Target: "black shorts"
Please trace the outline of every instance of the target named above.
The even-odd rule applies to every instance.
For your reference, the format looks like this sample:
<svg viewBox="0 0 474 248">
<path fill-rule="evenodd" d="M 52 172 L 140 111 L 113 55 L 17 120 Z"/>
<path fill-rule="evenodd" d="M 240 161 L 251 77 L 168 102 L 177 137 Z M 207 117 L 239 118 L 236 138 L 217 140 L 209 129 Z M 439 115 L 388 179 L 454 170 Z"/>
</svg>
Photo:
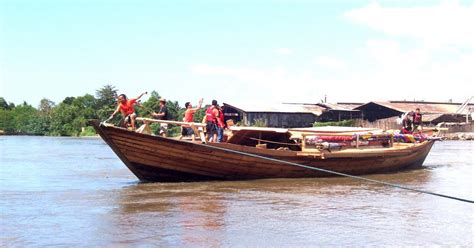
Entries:
<svg viewBox="0 0 474 248">
<path fill-rule="evenodd" d="M 193 134 L 194 134 L 194 130 L 190 127 L 183 127 L 182 130 L 181 134 L 183 135 L 181 136 L 189 136 Z"/>
<path fill-rule="evenodd" d="M 216 133 L 217 133 L 217 125 L 213 122 L 209 122 L 209 120 L 206 124 L 206 130 L 207 134 L 212 135 Z"/>
</svg>

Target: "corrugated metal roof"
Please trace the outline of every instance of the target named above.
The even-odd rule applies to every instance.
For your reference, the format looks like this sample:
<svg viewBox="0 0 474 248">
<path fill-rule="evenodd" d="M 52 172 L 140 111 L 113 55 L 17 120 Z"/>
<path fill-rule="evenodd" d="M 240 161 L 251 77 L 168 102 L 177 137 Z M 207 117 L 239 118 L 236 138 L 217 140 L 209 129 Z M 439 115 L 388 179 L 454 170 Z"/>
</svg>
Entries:
<svg viewBox="0 0 474 248">
<path fill-rule="evenodd" d="M 422 119 L 424 123 L 425 122 L 431 122 L 435 121 L 440 122 L 440 121 L 447 122 L 459 122 L 464 120 L 462 119 L 466 118 L 462 115 L 458 114 L 425 114 Z"/>
<path fill-rule="evenodd" d="M 421 113 L 430 113 L 449 114 L 455 113 L 459 108 L 462 105 L 458 103 L 445 103 L 423 102 L 410 102 L 395 101 L 391 102 L 371 102 L 356 108 L 359 109 L 366 105 L 371 103 L 376 104 L 392 109 L 402 112 L 415 111 L 416 108 L 420 108 Z M 465 108 L 461 113 L 466 114 L 469 108 Z"/>
<path fill-rule="evenodd" d="M 285 102 L 282 104 L 295 105 L 314 106 L 318 106 L 322 107 L 327 110 L 331 110 L 348 111 L 352 111 L 357 107 L 363 105 L 362 103 L 299 103 Z"/>
<path fill-rule="evenodd" d="M 358 107 L 364 104 L 365 103 L 337 103 L 337 106 L 340 106 L 341 108 L 353 110 Z"/>
<path fill-rule="evenodd" d="M 361 106 L 359 105 L 341 104 L 337 103 L 338 104 L 326 103 L 321 103 L 317 105 L 328 107 L 327 108 L 331 110 L 344 111 L 354 111 L 353 109 L 356 107 Z"/>
<path fill-rule="evenodd" d="M 244 112 L 264 112 L 287 113 L 308 113 L 313 114 L 318 116 L 322 114 L 325 108 L 320 106 L 314 105 L 308 105 L 286 104 L 281 104 L 265 106 L 263 105 L 243 105 L 235 106 L 224 102 L 224 105 L 235 108 Z"/>
<path fill-rule="evenodd" d="M 445 114 L 424 114 L 422 118 L 423 122 L 430 122 L 444 115 Z"/>
<path fill-rule="evenodd" d="M 252 104 L 235 106 L 227 103 L 223 103 L 226 105 L 237 109 L 244 112 L 258 112 L 291 113 L 310 113 L 319 116 L 324 112 L 329 110 L 344 111 L 360 110 L 364 106 L 368 104 L 375 104 L 401 112 L 415 111 L 416 108 L 420 108 L 421 112 L 427 114 L 427 113 L 440 114 L 452 114 L 456 113 L 462 104 L 458 103 L 421 102 L 403 101 L 395 101 L 381 102 L 378 101 L 374 102 L 370 102 L 365 104 L 355 103 L 339 103 L 335 104 L 329 103 L 305 104 L 301 103 L 286 103 L 274 105 L 254 105 Z M 460 114 L 465 114 L 469 111 L 469 107 L 473 108 L 474 104 L 469 104 Z"/>
</svg>

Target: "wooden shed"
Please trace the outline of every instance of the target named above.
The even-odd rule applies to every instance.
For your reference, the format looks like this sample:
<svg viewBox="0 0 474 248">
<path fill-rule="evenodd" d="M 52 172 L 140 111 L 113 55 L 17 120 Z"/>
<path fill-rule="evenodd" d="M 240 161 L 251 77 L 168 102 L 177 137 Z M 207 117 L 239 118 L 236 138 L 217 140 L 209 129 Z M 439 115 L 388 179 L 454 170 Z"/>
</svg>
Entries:
<svg viewBox="0 0 474 248">
<path fill-rule="evenodd" d="M 343 120 L 357 119 L 362 117 L 362 112 L 358 110 L 354 110 L 351 108 L 361 105 L 348 103 L 344 104 L 336 104 L 320 103 L 316 104 L 306 103 L 286 103 L 269 106 L 236 106 L 224 103 L 223 109 L 227 120 L 232 118 L 235 122 L 239 122 L 247 126 L 255 125 L 255 123 L 261 123 L 268 127 L 283 127 L 287 128 L 298 127 L 311 127 L 314 122 L 342 121 Z"/>
<path fill-rule="evenodd" d="M 319 115 L 321 115 L 324 109 L 323 107 L 312 105 L 310 106 L 282 104 L 270 106 L 257 106 L 253 105 L 245 106 L 242 105 L 238 107 L 224 102 L 223 106 L 223 110 L 225 114 L 225 119 L 233 119 L 235 123 L 239 122 L 245 126 L 251 126 L 261 124 L 267 127 L 280 127 L 284 128 L 301 127 L 311 127 L 318 119 Z"/>
<path fill-rule="evenodd" d="M 362 111 L 353 109 L 363 104 L 359 103 L 339 103 L 335 104 L 327 103 L 318 103 L 319 106 L 325 107 L 325 111 L 321 115 L 319 121 L 324 122 L 336 122 L 345 120 L 360 119 L 362 118 Z"/>
</svg>

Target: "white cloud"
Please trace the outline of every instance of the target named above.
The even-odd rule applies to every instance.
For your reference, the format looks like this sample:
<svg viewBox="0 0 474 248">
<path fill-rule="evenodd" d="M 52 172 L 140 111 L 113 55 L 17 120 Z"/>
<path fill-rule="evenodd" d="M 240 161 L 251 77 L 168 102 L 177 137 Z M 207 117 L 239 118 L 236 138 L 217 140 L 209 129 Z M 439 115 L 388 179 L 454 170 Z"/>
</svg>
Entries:
<svg viewBox="0 0 474 248">
<path fill-rule="evenodd" d="M 375 30 L 383 32 L 392 36 L 405 37 L 420 39 L 426 43 L 436 47 L 437 46 L 449 44 L 468 46 L 472 48 L 474 45 L 474 32 L 472 32 L 472 26 L 474 22 L 474 4 L 467 6 L 462 6 L 456 1 L 446 1 L 434 6 L 416 7 L 406 8 L 382 7 L 377 3 L 373 3 L 361 8 L 349 11 L 344 14 L 346 18 L 359 24 L 365 25 Z"/>
<path fill-rule="evenodd" d="M 359 65 L 365 65 L 365 70 L 360 70 L 351 75 L 354 83 L 376 88 L 384 85 L 393 90 L 404 91 L 406 99 L 445 100 L 455 97 L 459 101 L 472 94 L 472 90 L 468 90 L 468 85 L 474 84 L 474 74 L 472 68 L 474 61 L 474 34 L 471 30 L 474 22 L 474 4 L 466 6 L 461 5 L 456 1 L 450 1 L 431 6 L 401 8 L 385 7 L 375 2 L 364 7 L 346 12 L 343 16 L 356 23 L 388 35 L 385 39 L 372 39 L 368 37 L 363 47 L 358 48 Z M 388 92 L 380 90 L 378 95 L 393 99 Z"/>
<path fill-rule="evenodd" d="M 376 36 L 367 36 L 365 43 L 358 47 L 352 47 L 354 52 L 335 57 L 322 54 L 303 61 L 293 57 L 279 67 L 259 68 L 198 64 L 191 66 L 191 71 L 206 78 L 209 81 L 227 80 L 231 86 L 231 91 L 225 91 L 226 97 L 235 99 L 235 94 L 245 95 L 245 103 L 258 103 L 263 101 L 284 102 L 317 102 L 327 94 L 329 102 L 342 101 L 363 102 L 377 100 L 408 100 L 445 101 L 452 99 L 461 102 L 471 95 L 474 82 L 474 72 L 471 67 L 474 63 L 474 34 L 470 26 L 474 21 L 474 4 L 463 6 L 455 2 L 444 2 L 433 6 L 399 8 L 385 7 L 375 3 L 343 13 L 349 20 L 377 31 Z M 292 49 L 280 48 L 274 52 L 284 55 L 292 54 Z M 298 67 L 294 66 L 296 60 Z"/>
<path fill-rule="evenodd" d="M 346 63 L 342 60 L 337 58 L 325 56 L 319 56 L 315 59 L 315 63 L 318 65 L 328 69 L 341 69 L 345 67 L 346 65 Z"/>
<path fill-rule="evenodd" d="M 275 50 L 276 53 L 280 55 L 289 55 L 293 54 L 293 50 L 289 48 L 279 48 Z"/>
</svg>

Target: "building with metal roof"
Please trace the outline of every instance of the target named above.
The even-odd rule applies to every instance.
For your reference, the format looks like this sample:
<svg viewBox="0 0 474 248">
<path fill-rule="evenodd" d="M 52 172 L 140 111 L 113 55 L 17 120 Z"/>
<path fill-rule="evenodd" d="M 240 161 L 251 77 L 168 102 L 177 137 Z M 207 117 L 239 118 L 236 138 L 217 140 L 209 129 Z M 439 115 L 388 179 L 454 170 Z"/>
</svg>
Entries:
<svg viewBox="0 0 474 248">
<path fill-rule="evenodd" d="M 440 120 L 445 119 L 457 120 L 462 119 L 462 116 L 469 115 L 474 106 L 471 102 L 472 98 L 464 103 L 429 102 L 405 101 L 372 102 L 367 103 L 355 108 L 356 110 L 360 110 L 363 114 L 363 118 L 369 121 L 373 121 L 401 115 L 402 114 L 407 112 L 414 111 L 419 108 L 424 117 L 432 121 L 436 119 Z M 444 114 L 446 117 L 441 118 Z M 449 119 L 446 115 L 450 115 Z M 431 118 L 428 116 L 433 115 Z"/>
<path fill-rule="evenodd" d="M 310 127 L 316 122 L 332 122 L 356 119 L 364 119 L 371 122 L 392 117 L 397 117 L 407 112 L 414 111 L 419 108 L 423 115 L 423 123 L 436 125 L 441 122 L 465 122 L 466 118 L 473 120 L 471 115 L 474 110 L 474 105 L 471 97 L 465 103 L 410 101 L 390 101 L 384 102 L 374 101 L 363 104 L 359 103 L 285 103 L 274 105 L 241 105 L 237 106 L 226 103 L 222 104 L 225 115 L 225 119 L 231 119 L 246 126 L 261 125 L 269 127 L 283 127 L 287 128 L 300 127 Z"/>
<path fill-rule="evenodd" d="M 227 119 L 232 119 L 236 122 L 239 122 L 247 126 L 255 125 L 255 123 L 259 123 L 269 127 L 311 127 L 314 122 L 321 121 L 338 121 L 350 119 L 356 119 L 362 117 L 361 111 L 352 109 L 352 107 L 342 106 L 335 104 L 320 103 L 316 104 L 300 103 L 286 103 L 268 106 L 248 105 L 243 105 L 235 106 L 224 102 L 223 110 Z"/>
</svg>

